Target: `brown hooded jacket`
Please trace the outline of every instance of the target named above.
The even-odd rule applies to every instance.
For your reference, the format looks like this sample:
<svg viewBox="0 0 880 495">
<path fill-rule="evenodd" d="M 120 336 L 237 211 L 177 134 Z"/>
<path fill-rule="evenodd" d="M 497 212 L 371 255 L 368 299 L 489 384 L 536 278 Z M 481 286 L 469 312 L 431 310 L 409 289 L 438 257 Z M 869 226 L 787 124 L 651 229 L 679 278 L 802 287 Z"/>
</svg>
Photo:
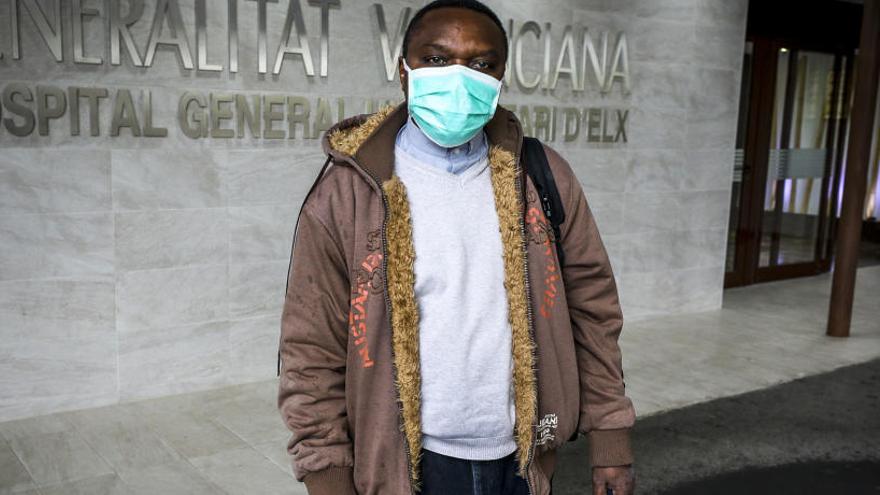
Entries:
<svg viewBox="0 0 880 495">
<path fill-rule="evenodd" d="M 287 446 L 296 478 L 305 483 L 311 495 L 401 495 L 417 493 L 420 488 L 421 431 L 420 426 L 419 314 L 414 292 L 414 246 L 406 189 L 394 172 L 394 146 L 397 133 L 408 117 L 405 103 L 379 112 L 345 119 L 325 134 L 322 142 L 329 159 L 303 203 L 297 222 L 282 316 L 280 343 L 281 368 L 277 403 L 284 422 L 292 433 Z M 500 106 L 485 128 L 490 142 L 489 163 L 502 244 L 514 367 L 516 459 L 533 495 L 548 495 L 558 448 L 577 432 L 588 436 L 592 466 L 624 465 L 634 462 L 629 437 L 636 415 L 631 401 L 626 395 L 618 337 L 623 325 L 615 278 L 586 197 L 569 164 L 550 147 L 544 146 L 567 215 L 559 238 L 565 253 L 565 266 L 559 268 L 552 229 L 544 216 L 534 186 L 519 160 L 523 132 L 515 115 Z"/>
</svg>

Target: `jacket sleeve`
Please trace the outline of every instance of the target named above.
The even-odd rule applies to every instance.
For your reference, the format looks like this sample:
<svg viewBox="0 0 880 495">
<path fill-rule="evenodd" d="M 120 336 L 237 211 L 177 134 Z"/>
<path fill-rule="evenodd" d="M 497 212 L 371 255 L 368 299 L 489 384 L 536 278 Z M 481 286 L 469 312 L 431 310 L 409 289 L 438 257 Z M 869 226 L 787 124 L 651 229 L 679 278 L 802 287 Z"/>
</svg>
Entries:
<svg viewBox="0 0 880 495">
<path fill-rule="evenodd" d="M 331 232 L 306 203 L 303 207 L 298 221 L 292 249 L 282 315 L 280 349 L 282 360 L 277 402 L 280 413 L 287 427 L 292 433 L 287 445 L 296 479 L 304 482 L 310 495 L 356 494 L 353 482 L 353 446 L 348 432 L 345 392 L 349 282 L 347 267 L 342 249 Z"/>
<path fill-rule="evenodd" d="M 623 318 L 615 279 L 609 259 L 590 207 L 580 184 L 570 167 L 554 150 L 548 149 L 548 159 L 552 153 L 559 162 L 565 165 L 561 171 L 568 179 L 567 197 L 565 208 L 565 220 L 561 226 L 560 235 L 565 256 L 562 274 L 574 337 L 580 384 L 580 414 L 578 431 L 588 436 L 591 466 L 613 466 L 630 464 L 634 461 L 630 441 L 630 430 L 636 420 L 632 401 L 626 396 L 621 351 L 617 342 L 623 326 Z"/>
</svg>

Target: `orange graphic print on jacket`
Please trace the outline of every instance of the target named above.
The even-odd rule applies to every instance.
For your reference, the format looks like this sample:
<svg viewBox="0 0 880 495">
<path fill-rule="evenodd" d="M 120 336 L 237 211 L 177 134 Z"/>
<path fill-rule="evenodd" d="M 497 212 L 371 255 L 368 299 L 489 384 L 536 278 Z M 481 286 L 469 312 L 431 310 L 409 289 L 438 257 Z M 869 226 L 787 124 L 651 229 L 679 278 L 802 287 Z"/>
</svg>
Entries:
<svg viewBox="0 0 880 495">
<path fill-rule="evenodd" d="M 554 306 L 558 292 L 557 283 L 559 279 L 559 271 L 553 255 L 554 246 L 552 242 L 559 242 L 555 239 L 551 240 L 554 234 L 542 210 L 536 206 L 529 206 L 526 221 L 528 225 L 528 231 L 530 240 L 544 247 L 545 260 L 544 271 L 544 284 L 539 312 L 545 318 L 549 317 L 550 309 Z M 530 198 L 529 203 L 532 203 L 532 198 Z"/>
<path fill-rule="evenodd" d="M 382 290 L 382 254 L 377 243 L 378 230 L 369 233 L 368 250 L 372 251 L 364 258 L 356 270 L 356 282 L 350 305 L 349 324 L 351 335 L 354 339 L 354 344 L 361 359 L 362 368 L 373 367 L 374 362 L 370 357 L 367 339 L 367 301 L 372 293 L 376 293 Z"/>
</svg>

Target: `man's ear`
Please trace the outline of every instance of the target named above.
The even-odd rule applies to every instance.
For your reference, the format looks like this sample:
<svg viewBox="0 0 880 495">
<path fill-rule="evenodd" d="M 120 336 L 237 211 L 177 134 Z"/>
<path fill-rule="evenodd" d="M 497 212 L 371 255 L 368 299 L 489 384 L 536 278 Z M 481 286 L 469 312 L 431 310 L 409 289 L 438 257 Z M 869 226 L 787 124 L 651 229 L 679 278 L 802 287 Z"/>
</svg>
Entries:
<svg viewBox="0 0 880 495">
<path fill-rule="evenodd" d="M 404 94 L 405 99 L 407 96 L 407 87 L 408 89 L 407 73 L 404 67 L 404 57 L 399 55 L 398 60 L 398 72 L 401 89 Z"/>
</svg>

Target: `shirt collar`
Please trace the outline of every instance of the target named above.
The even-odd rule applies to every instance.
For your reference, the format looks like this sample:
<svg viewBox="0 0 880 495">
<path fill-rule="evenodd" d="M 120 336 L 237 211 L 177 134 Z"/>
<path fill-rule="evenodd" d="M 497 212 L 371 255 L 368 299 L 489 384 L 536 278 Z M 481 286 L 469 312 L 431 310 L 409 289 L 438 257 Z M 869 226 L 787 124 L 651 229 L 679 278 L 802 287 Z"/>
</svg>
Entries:
<svg viewBox="0 0 880 495">
<path fill-rule="evenodd" d="M 397 134 L 396 146 L 417 159 L 435 166 L 453 174 L 458 174 L 465 170 L 488 155 L 488 141 L 483 130 L 477 133 L 471 140 L 458 146 L 449 148 L 441 146 L 430 140 L 410 117 Z"/>
</svg>

